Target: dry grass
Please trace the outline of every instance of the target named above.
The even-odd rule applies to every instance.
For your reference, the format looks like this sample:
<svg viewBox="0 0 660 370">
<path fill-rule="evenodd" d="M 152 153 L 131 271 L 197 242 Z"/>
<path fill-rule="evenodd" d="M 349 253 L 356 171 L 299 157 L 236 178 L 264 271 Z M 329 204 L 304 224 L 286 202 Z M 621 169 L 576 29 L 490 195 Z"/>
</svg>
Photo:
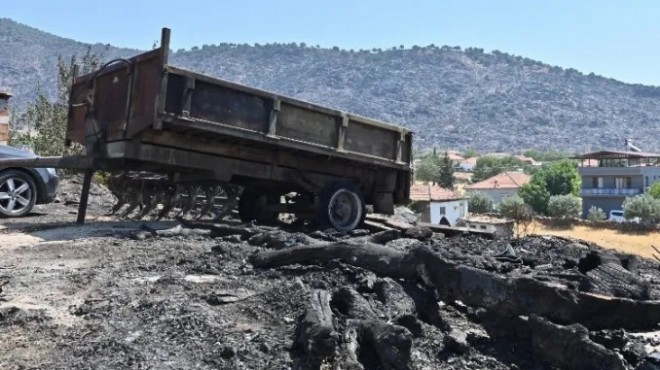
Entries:
<svg viewBox="0 0 660 370">
<path fill-rule="evenodd" d="M 654 245 L 660 249 L 660 233 L 656 232 L 652 233 L 624 233 L 619 231 L 606 229 L 597 229 L 584 226 L 575 226 L 570 229 L 552 228 L 546 227 L 539 223 L 534 223 L 531 228 L 531 233 L 537 234 L 570 237 L 587 241 L 593 242 L 605 248 L 609 248 L 638 255 L 649 258 L 653 258 L 653 254 L 657 254 L 651 246 Z"/>
</svg>

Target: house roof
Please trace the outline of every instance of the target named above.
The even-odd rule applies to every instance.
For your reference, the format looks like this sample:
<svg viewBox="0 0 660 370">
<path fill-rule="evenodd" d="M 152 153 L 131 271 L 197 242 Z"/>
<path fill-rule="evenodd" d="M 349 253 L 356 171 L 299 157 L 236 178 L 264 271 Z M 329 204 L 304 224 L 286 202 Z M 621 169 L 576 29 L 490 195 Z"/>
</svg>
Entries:
<svg viewBox="0 0 660 370">
<path fill-rule="evenodd" d="M 461 155 L 457 153 L 448 152 L 447 154 L 450 160 L 454 161 L 455 162 L 459 162 L 464 160 L 464 157 Z"/>
<path fill-rule="evenodd" d="M 504 172 L 485 180 L 469 185 L 465 186 L 465 190 L 476 190 L 499 189 L 518 189 L 527 183 L 531 180 L 531 176 L 520 172 Z"/>
<path fill-rule="evenodd" d="M 599 151 L 582 154 L 572 158 L 579 159 L 606 159 L 629 158 L 660 158 L 660 153 L 641 152 L 621 151 L 616 151 L 602 150 L 604 151 Z"/>
<path fill-rule="evenodd" d="M 426 183 L 417 183 L 412 185 L 410 191 L 410 199 L 414 201 L 449 201 L 453 200 L 466 199 L 460 195 L 452 190 L 443 188 L 439 186 Z"/>
</svg>

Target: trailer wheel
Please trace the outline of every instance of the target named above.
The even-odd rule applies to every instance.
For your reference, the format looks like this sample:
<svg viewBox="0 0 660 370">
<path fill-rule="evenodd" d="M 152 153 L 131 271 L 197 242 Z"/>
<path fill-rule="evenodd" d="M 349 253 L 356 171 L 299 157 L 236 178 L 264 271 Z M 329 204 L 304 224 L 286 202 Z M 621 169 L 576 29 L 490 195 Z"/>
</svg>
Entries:
<svg viewBox="0 0 660 370">
<path fill-rule="evenodd" d="M 276 221 L 279 213 L 268 211 L 269 200 L 273 197 L 268 196 L 267 192 L 261 190 L 256 188 L 246 187 L 240 197 L 238 205 L 239 216 L 242 222 L 247 222 L 256 221 L 260 223 L 272 223 Z"/>
<path fill-rule="evenodd" d="M 364 198 L 360 190 L 354 184 L 348 183 L 331 184 L 321 191 L 320 198 L 319 220 L 322 224 L 330 226 L 334 228 L 338 231 L 345 232 L 353 230 L 364 221 L 366 214 L 366 210 Z"/>
</svg>

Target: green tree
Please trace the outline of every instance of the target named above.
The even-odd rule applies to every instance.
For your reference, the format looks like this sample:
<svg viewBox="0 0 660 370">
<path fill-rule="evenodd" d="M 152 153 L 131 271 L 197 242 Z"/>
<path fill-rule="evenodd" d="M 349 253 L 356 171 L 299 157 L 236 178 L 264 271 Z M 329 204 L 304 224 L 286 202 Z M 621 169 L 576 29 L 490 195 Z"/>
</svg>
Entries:
<svg viewBox="0 0 660 370">
<path fill-rule="evenodd" d="M 569 195 L 578 196 L 581 184 L 581 179 L 575 162 L 568 160 L 564 160 L 547 164 L 535 171 L 530 182 L 520 189 L 519 194 L 534 211 L 540 214 L 547 214 L 548 201 L 552 195 Z"/>
<path fill-rule="evenodd" d="M 439 163 L 439 171 L 437 177 L 437 181 L 440 186 L 444 188 L 452 189 L 454 184 L 454 165 L 447 152 L 445 152 Z"/>
<path fill-rule="evenodd" d="M 58 76 L 57 99 L 52 103 L 38 86 L 38 96 L 17 119 L 19 126 L 28 127 L 27 133 L 11 135 L 11 145 L 19 144 L 30 147 L 38 154 L 44 156 L 56 156 L 64 154 L 66 148 L 64 144 L 65 140 L 70 90 L 73 77 L 73 68 L 76 63 L 80 65 L 79 74 L 86 74 L 100 67 L 100 58 L 88 48 L 86 53 L 80 60 L 74 55 L 67 61 L 60 56 L 58 58 L 57 70 Z"/>
<path fill-rule="evenodd" d="M 494 157 L 487 156 L 478 158 L 474 169 L 473 180 L 475 182 L 481 181 L 506 171 L 515 171 L 519 169 L 527 169 L 529 166 L 522 161 L 512 156 L 502 157 Z"/>
<path fill-rule="evenodd" d="M 591 221 L 603 221 L 607 219 L 607 215 L 605 213 L 601 208 L 595 206 L 591 206 L 588 213 L 587 219 Z"/>
<path fill-rule="evenodd" d="M 623 204 L 624 217 L 627 219 L 639 218 L 648 223 L 656 223 L 660 222 L 660 199 L 657 199 L 648 194 L 643 194 L 630 198 L 626 198 Z"/>
<path fill-rule="evenodd" d="M 471 194 L 468 200 L 468 210 L 473 213 L 478 214 L 490 213 L 493 209 L 493 203 L 491 198 L 487 195 L 481 192 L 476 192 Z"/>
<path fill-rule="evenodd" d="M 581 183 L 581 178 L 577 169 L 577 165 L 575 162 L 568 160 L 562 160 L 542 167 L 538 172 L 533 175 L 543 181 L 550 195 L 563 195 L 570 194 L 576 196 L 580 195 L 579 194 Z"/>
<path fill-rule="evenodd" d="M 551 196 L 543 184 L 532 181 L 522 186 L 518 193 L 518 194 L 524 201 L 528 205 L 536 212 L 540 214 L 547 214 L 547 207 L 550 196 Z"/>
<path fill-rule="evenodd" d="M 475 150 L 473 149 L 469 149 L 462 153 L 463 158 L 479 157 L 479 153 Z"/>
<path fill-rule="evenodd" d="M 439 171 L 441 164 L 441 159 L 434 153 L 421 158 L 420 164 L 416 171 L 415 177 L 421 181 L 432 182 L 434 183 L 439 181 L 438 177 Z"/>
<path fill-rule="evenodd" d="M 580 217 L 582 210 L 582 198 L 569 194 L 564 195 L 554 195 L 549 198 L 548 205 L 548 214 L 552 217 L 565 220 L 572 220 Z"/>
<path fill-rule="evenodd" d="M 652 184 L 648 192 L 649 195 L 656 199 L 660 199 L 660 182 L 654 182 L 656 183 Z"/>
</svg>

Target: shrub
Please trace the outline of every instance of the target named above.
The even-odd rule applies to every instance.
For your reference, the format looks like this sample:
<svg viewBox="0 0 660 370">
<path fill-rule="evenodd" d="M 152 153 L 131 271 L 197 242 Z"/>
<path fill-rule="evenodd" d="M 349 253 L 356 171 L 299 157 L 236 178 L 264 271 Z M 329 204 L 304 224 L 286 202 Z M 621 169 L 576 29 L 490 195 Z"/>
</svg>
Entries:
<svg viewBox="0 0 660 370">
<path fill-rule="evenodd" d="M 660 199 L 656 199 L 647 193 L 630 198 L 626 198 L 623 204 L 624 216 L 628 219 L 632 219 L 638 217 L 647 223 L 656 223 L 660 222 Z"/>
<path fill-rule="evenodd" d="M 649 195 L 656 199 L 660 199 L 660 182 L 655 182 L 650 188 L 648 192 Z"/>
<path fill-rule="evenodd" d="M 499 205 L 500 214 L 504 217 L 513 220 L 517 220 L 526 215 L 531 211 L 529 206 L 526 204 L 522 198 L 516 195 L 516 196 L 507 197 L 502 200 Z"/>
<path fill-rule="evenodd" d="M 532 222 L 534 213 L 532 209 L 526 204 L 522 198 L 516 195 L 517 196 L 507 197 L 502 200 L 499 205 L 500 214 L 504 217 L 515 221 L 516 228 L 515 233 L 517 237 L 527 234 L 528 229 Z"/>
<path fill-rule="evenodd" d="M 551 217 L 567 220 L 579 218 L 582 210 L 582 199 L 572 195 L 568 194 L 566 195 L 554 195 L 549 198 L 548 205 L 548 212 Z"/>
<path fill-rule="evenodd" d="M 607 219 L 607 215 L 605 213 L 601 208 L 595 206 L 591 206 L 589 210 L 587 218 L 588 220 L 596 222 L 597 221 L 603 221 Z"/>
<path fill-rule="evenodd" d="M 468 200 L 468 210 L 473 213 L 480 214 L 488 213 L 492 211 L 493 207 L 493 203 L 491 198 L 487 195 L 481 192 L 476 192 L 471 194 Z"/>
</svg>

